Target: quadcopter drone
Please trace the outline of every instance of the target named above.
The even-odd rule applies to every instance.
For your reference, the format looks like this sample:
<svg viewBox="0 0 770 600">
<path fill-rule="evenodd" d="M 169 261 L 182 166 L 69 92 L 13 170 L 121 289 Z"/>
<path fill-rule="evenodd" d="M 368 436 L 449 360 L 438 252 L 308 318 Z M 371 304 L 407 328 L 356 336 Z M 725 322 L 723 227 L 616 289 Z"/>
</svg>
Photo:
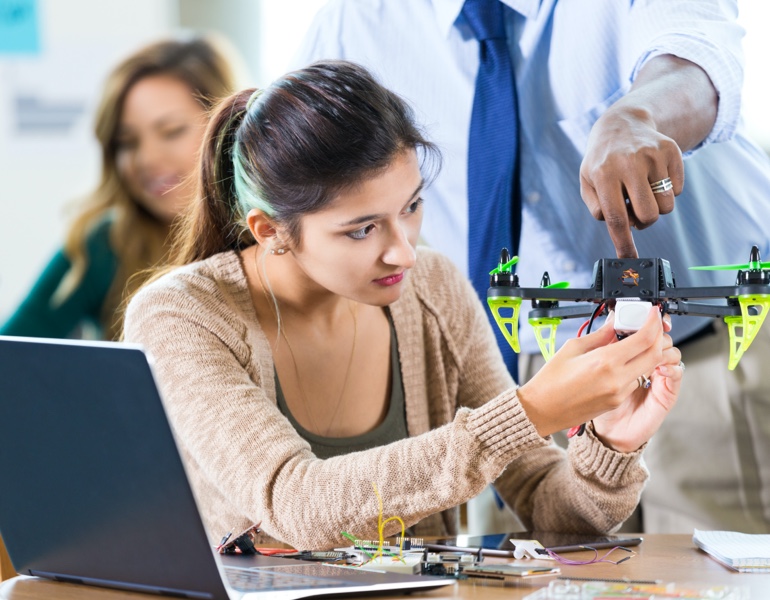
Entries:
<svg viewBox="0 0 770 600">
<path fill-rule="evenodd" d="M 735 286 L 676 287 L 674 274 L 668 261 L 662 258 L 600 259 L 594 265 L 591 288 L 570 289 L 567 282 L 551 283 L 546 271 L 539 288 L 520 287 L 518 277 L 511 269 L 518 261 L 518 257 L 511 257 L 507 249 L 502 248 L 499 266 L 491 271 L 487 302 L 502 333 L 515 352 L 519 353 L 518 324 L 522 300 L 532 300 L 532 308 L 527 318 L 534 331 L 538 345 L 545 359 L 549 360 L 555 352 L 556 330 L 563 318 L 595 318 L 616 309 L 616 330 L 621 338 L 637 329 L 652 306 L 657 306 L 663 313 L 704 317 L 723 318 L 728 327 L 730 343 L 728 368 L 733 370 L 756 336 L 770 307 L 770 262 L 761 262 L 758 246 L 753 246 L 747 264 L 689 267 L 693 270 L 738 270 Z M 618 330 L 622 307 L 627 316 L 629 327 Z M 723 299 L 722 303 L 697 302 L 705 299 Z M 577 305 L 561 306 L 562 302 L 582 303 Z"/>
</svg>

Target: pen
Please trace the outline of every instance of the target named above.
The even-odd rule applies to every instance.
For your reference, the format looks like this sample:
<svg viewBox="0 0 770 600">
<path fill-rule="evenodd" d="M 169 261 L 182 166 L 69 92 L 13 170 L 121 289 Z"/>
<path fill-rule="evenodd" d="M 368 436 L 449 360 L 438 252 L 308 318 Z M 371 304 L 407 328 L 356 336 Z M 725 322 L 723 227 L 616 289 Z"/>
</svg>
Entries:
<svg viewBox="0 0 770 600">
<path fill-rule="evenodd" d="M 479 553 L 484 556 L 508 558 L 515 558 L 513 551 L 496 549 L 492 549 L 472 547 L 462 547 L 438 544 L 424 543 L 423 547 L 429 550 L 436 551 L 462 552 L 467 553 Z"/>
</svg>

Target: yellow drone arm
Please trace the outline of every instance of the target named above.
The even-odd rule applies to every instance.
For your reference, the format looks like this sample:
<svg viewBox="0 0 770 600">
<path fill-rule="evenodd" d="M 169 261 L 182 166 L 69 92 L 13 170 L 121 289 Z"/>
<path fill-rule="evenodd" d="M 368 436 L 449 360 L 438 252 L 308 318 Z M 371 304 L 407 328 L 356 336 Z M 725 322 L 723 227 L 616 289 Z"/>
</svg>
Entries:
<svg viewBox="0 0 770 600">
<path fill-rule="evenodd" d="M 509 297 L 502 296 L 498 297 L 487 297 L 487 303 L 498 326 L 506 340 L 514 351 L 519 354 L 520 348 L 518 334 L 518 327 L 519 315 L 522 302 L 522 298 L 518 297 Z"/>
<path fill-rule="evenodd" d="M 745 295 L 737 297 L 742 311 L 740 316 L 728 316 L 724 318 L 728 328 L 730 344 L 730 350 L 728 368 L 734 370 L 745 352 L 753 341 L 761 327 L 770 308 L 770 294 L 759 294 L 757 295 Z M 750 314 L 750 307 L 759 307 L 759 314 L 754 315 Z"/>
</svg>

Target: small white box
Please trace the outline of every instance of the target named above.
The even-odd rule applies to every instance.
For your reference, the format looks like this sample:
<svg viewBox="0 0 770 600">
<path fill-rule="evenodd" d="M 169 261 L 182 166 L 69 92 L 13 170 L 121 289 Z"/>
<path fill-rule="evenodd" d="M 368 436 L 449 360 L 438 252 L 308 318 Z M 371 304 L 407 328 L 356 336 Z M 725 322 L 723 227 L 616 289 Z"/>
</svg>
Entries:
<svg viewBox="0 0 770 600">
<path fill-rule="evenodd" d="M 614 329 L 619 340 L 639 330 L 645 322 L 650 311 L 653 307 L 652 303 L 648 301 L 644 301 L 634 298 L 616 300 L 615 309 L 615 316 Z"/>
</svg>

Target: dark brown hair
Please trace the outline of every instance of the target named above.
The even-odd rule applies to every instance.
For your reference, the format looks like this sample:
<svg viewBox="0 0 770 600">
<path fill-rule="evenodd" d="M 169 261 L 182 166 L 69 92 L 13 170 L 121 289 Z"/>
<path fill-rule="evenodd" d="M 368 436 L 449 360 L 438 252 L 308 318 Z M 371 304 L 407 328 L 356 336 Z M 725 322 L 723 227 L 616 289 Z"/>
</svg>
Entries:
<svg viewBox="0 0 770 600">
<path fill-rule="evenodd" d="M 250 89 L 230 96 L 217 107 L 207 129 L 202 149 L 198 197 L 179 226 L 172 262 L 177 265 L 190 263 L 227 250 L 237 250 L 253 244 L 253 238 L 244 239 L 246 214 L 253 208 L 260 209 L 286 228 L 292 241 L 299 243 L 301 217 L 324 207 L 339 193 L 358 184 L 389 166 L 398 154 L 409 149 L 418 150 L 426 178 L 430 179 L 438 169 L 440 158 L 437 148 L 423 137 L 406 102 L 379 84 L 366 69 L 353 63 L 342 61 L 322 61 L 285 75 L 262 91 Z"/>
</svg>

